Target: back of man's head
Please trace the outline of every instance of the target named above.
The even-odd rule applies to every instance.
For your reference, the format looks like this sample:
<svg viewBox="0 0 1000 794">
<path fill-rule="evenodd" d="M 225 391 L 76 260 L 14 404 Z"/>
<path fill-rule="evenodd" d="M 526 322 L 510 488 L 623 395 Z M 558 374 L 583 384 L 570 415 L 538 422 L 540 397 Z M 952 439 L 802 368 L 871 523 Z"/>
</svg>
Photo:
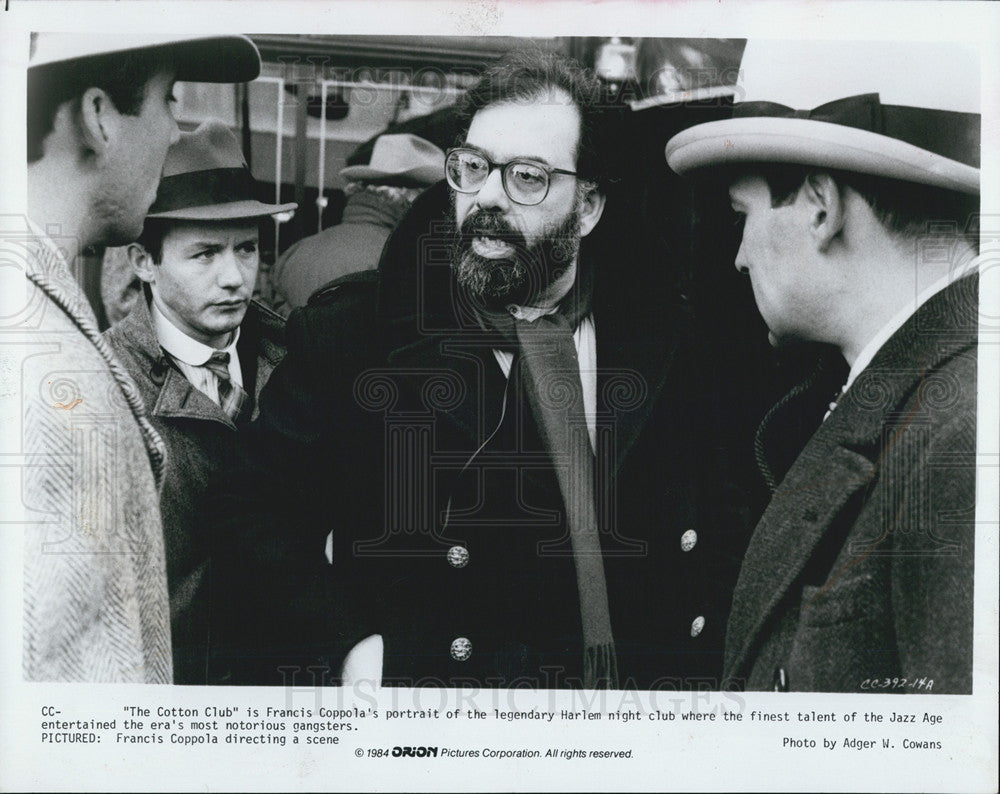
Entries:
<svg viewBox="0 0 1000 794">
<path fill-rule="evenodd" d="M 599 189 L 605 189 L 608 177 L 605 165 L 601 112 L 606 106 L 606 92 L 598 78 L 573 59 L 558 54 L 527 50 L 514 52 L 483 72 L 479 81 L 464 95 L 460 108 L 460 129 L 467 130 L 476 113 L 486 107 L 498 104 L 534 104 L 540 101 L 559 101 L 553 94 L 560 91 L 568 96 L 579 111 L 581 119 L 580 137 L 576 154 L 576 168 L 581 177 L 596 184 Z"/>
<path fill-rule="evenodd" d="M 885 233 L 901 241 L 911 241 L 928 235 L 965 237 L 972 245 L 977 245 L 978 233 L 975 224 L 978 217 L 979 197 L 942 188 L 835 169 L 823 169 L 822 173 L 828 173 L 842 190 L 849 189 L 856 193 L 866 202 Z M 759 174 L 767 183 L 773 208 L 791 204 L 810 175 L 820 172 L 816 167 L 793 164 L 756 164 L 749 171 Z"/>
<path fill-rule="evenodd" d="M 54 121 L 59 108 L 67 102 L 79 103 L 84 93 L 90 88 L 99 88 L 105 92 L 114 104 L 117 111 L 125 115 L 138 115 L 145 99 L 147 86 L 151 78 L 161 71 L 173 69 L 173 60 L 164 49 L 141 49 L 58 62 L 28 70 L 27 87 L 27 161 L 30 165 L 45 156 L 45 140 L 53 130 Z"/>
</svg>

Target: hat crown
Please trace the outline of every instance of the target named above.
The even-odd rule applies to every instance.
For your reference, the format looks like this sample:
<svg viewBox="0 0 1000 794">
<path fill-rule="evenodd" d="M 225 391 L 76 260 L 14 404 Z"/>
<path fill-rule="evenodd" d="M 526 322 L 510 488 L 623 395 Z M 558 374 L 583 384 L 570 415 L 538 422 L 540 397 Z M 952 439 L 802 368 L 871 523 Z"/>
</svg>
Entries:
<svg viewBox="0 0 1000 794">
<path fill-rule="evenodd" d="M 163 178 L 186 173 L 219 169 L 247 168 L 247 164 L 234 134 L 224 123 L 216 120 L 207 120 L 194 131 L 182 132 L 179 141 L 169 148 L 163 168 Z"/>
<path fill-rule="evenodd" d="M 374 181 L 407 177 L 414 181 L 426 184 L 431 184 L 443 178 L 445 153 L 433 143 L 412 133 L 382 134 L 374 142 L 369 164 L 365 166 L 349 166 L 340 172 L 345 179 L 364 181 Z"/>
<path fill-rule="evenodd" d="M 773 102 L 797 109 L 810 109 L 832 101 L 859 95 L 877 93 L 883 104 L 972 113 L 980 112 L 979 54 L 973 47 L 949 42 L 761 40 L 749 40 L 742 59 L 736 100 Z"/>
</svg>

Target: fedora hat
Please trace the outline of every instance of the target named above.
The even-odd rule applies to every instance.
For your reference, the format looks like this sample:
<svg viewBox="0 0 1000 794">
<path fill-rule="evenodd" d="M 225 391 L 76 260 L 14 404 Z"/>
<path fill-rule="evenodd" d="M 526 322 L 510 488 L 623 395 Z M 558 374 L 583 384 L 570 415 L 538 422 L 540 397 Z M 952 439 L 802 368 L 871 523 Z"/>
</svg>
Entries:
<svg viewBox="0 0 1000 794">
<path fill-rule="evenodd" d="M 179 141 L 169 148 L 154 204 L 146 217 L 153 218 L 208 221 L 249 218 L 271 215 L 295 209 L 297 204 L 266 204 L 256 199 L 257 187 L 233 133 L 221 121 L 207 120 L 194 131 L 182 133 Z"/>
<path fill-rule="evenodd" d="M 349 166 L 341 170 L 340 174 L 346 180 L 417 186 L 431 185 L 444 178 L 444 151 L 429 141 L 414 134 L 386 134 L 376 139 L 369 164 Z"/>
<path fill-rule="evenodd" d="M 211 82 L 245 82 L 253 80 L 259 75 L 261 67 L 260 55 L 255 44 L 247 36 L 237 35 L 214 36 L 188 35 L 109 34 L 105 35 L 42 32 L 32 34 L 28 69 L 36 70 L 46 67 L 71 68 L 73 63 L 82 59 L 120 54 L 149 49 L 160 49 L 177 65 L 176 79 L 180 81 Z"/>
<path fill-rule="evenodd" d="M 932 186 L 976 196 L 980 190 L 979 53 L 960 45 L 931 42 L 885 42 L 771 41 L 749 41 L 741 66 L 733 118 L 696 125 L 672 137 L 666 145 L 667 164 L 680 175 L 705 166 L 754 163 L 785 163 L 844 170 Z"/>
</svg>

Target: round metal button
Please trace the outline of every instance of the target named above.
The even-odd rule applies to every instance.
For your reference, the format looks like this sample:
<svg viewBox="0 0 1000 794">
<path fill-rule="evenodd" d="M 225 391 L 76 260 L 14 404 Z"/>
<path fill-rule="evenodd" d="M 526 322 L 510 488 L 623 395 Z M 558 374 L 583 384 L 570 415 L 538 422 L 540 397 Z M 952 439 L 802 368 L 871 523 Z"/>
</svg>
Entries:
<svg viewBox="0 0 1000 794">
<path fill-rule="evenodd" d="M 450 548 L 447 553 L 447 560 L 449 564 L 456 568 L 463 568 L 469 563 L 469 551 L 463 546 L 455 545 Z"/>
<path fill-rule="evenodd" d="M 680 543 L 682 551 L 687 552 L 691 551 L 696 545 L 698 537 L 696 531 L 692 529 L 689 529 L 682 534 Z"/>
<path fill-rule="evenodd" d="M 457 661 L 465 661 L 471 656 L 472 646 L 471 641 L 464 637 L 457 637 L 451 644 L 450 653 L 451 657 Z"/>
<path fill-rule="evenodd" d="M 690 633 L 692 637 L 697 637 L 703 630 L 705 623 L 705 618 L 702 616 L 698 616 L 692 621 Z"/>
</svg>

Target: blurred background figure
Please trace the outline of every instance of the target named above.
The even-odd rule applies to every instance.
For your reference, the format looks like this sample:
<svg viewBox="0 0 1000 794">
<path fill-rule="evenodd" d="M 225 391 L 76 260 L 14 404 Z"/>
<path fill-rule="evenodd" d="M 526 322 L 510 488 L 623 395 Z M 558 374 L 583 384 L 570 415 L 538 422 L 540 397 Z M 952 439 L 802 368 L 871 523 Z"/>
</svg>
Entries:
<svg viewBox="0 0 1000 794">
<path fill-rule="evenodd" d="M 368 165 L 351 165 L 341 170 L 341 176 L 348 182 L 344 191 L 347 197 L 341 222 L 337 225 L 299 241 L 289 248 L 276 263 L 271 275 L 276 307 L 285 314 L 305 304 L 314 291 L 331 281 L 348 274 L 375 268 L 386 240 L 422 190 L 443 178 L 444 152 L 431 142 L 412 134 L 385 134 L 376 138 Z"/>
</svg>

